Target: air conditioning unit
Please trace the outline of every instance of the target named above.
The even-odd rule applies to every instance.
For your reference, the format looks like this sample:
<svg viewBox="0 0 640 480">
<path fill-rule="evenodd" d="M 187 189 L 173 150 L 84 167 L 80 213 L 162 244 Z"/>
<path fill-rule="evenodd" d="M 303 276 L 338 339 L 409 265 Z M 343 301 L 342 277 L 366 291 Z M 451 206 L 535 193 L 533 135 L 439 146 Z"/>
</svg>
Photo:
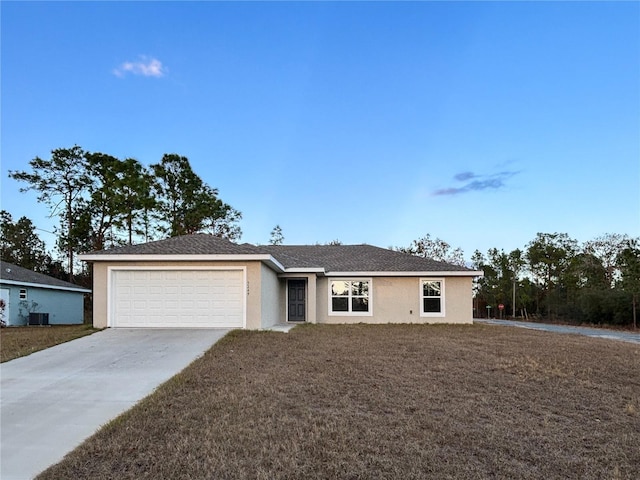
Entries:
<svg viewBox="0 0 640 480">
<path fill-rule="evenodd" d="M 49 313 L 29 313 L 29 325 L 49 325 Z"/>
</svg>

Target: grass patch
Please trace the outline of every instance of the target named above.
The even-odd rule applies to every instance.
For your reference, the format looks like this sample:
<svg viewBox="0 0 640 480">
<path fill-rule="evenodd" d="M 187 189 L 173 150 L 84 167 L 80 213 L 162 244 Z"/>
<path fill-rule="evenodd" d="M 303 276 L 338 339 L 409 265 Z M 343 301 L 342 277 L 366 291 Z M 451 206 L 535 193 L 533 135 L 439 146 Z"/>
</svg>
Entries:
<svg viewBox="0 0 640 480">
<path fill-rule="evenodd" d="M 157 478 L 350 479 L 607 478 L 640 478 L 640 434 L 638 419 L 640 391 L 640 346 L 584 337 L 493 326 L 344 325 L 298 328 L 289 333 L 240 331 L 226 337 L 202 357 L 123 416 L 110 423 L 59 463 L 40 475 L 38 479 L 153 479 Z"/>
<path fill-rule="evenodd" d="M 0 329 L 0 361 L 4 362 L 36 352 L 98 331 L 89 325 L 83 324 L 79 325 L 68 325 L 17 327 L 8 327 Z"/>
</svg>

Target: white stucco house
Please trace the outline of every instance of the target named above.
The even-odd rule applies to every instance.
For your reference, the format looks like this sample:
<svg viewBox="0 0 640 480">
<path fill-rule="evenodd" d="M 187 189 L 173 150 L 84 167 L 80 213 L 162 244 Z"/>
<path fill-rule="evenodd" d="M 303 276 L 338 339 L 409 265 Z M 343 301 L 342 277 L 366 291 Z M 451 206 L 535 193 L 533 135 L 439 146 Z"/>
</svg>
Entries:
<svg viewBox="0 0 640 480">
<path fill-rule="evenodd" d="M 260 329 L 288 322 L 334 323 L 472 323 L 472 279 L 483 272 L 368 245 L 267 245 L 238 244 L 206 234 L 196 234 L 84 254 L 79 258 L 93 264 L 94 327 L 214 327 Z"/>
</svg>

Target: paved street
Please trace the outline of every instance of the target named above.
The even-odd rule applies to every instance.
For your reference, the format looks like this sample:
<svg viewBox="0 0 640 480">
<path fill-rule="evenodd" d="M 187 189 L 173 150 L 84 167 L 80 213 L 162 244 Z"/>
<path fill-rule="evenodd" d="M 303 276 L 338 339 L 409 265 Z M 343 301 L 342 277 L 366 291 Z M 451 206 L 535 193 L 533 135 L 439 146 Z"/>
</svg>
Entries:
<svg viewBox="0 0 640 480">
<path fill-rule="evenodd" d="M 578 334 L 591 337 L 622 341 L 640 344 L 640 333 L 635 333 L 627 331 L 621 331 L 602 328 L 581 327 L 564 325 L 559 325 L 507 320 L 489 319 L 473 319 L 474 323 L 479 323 L 508 326 L 538 330 L 567 334 Z"/>
</svg>

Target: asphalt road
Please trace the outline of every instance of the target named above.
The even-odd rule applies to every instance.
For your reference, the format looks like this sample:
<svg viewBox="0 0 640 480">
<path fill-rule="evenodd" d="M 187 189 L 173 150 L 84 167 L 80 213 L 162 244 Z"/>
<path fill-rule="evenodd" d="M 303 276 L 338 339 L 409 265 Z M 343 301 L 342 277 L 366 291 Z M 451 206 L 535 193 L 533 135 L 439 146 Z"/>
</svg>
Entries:
<svg viewBox="0 0 640 480">
<path fill-rule="evenodd" d="M 508 320 L 488 319 L 473 319 L 474 323 L 479 323 L 508 326 L 539 330 L 565 334 L 577 334 L 592 337 L 640 344 L 640 333 L 636 333 L 625 331 L 621 331 L 602 328 L 579 327 L 575 326 L 559 325 Z"/>
</svg>

